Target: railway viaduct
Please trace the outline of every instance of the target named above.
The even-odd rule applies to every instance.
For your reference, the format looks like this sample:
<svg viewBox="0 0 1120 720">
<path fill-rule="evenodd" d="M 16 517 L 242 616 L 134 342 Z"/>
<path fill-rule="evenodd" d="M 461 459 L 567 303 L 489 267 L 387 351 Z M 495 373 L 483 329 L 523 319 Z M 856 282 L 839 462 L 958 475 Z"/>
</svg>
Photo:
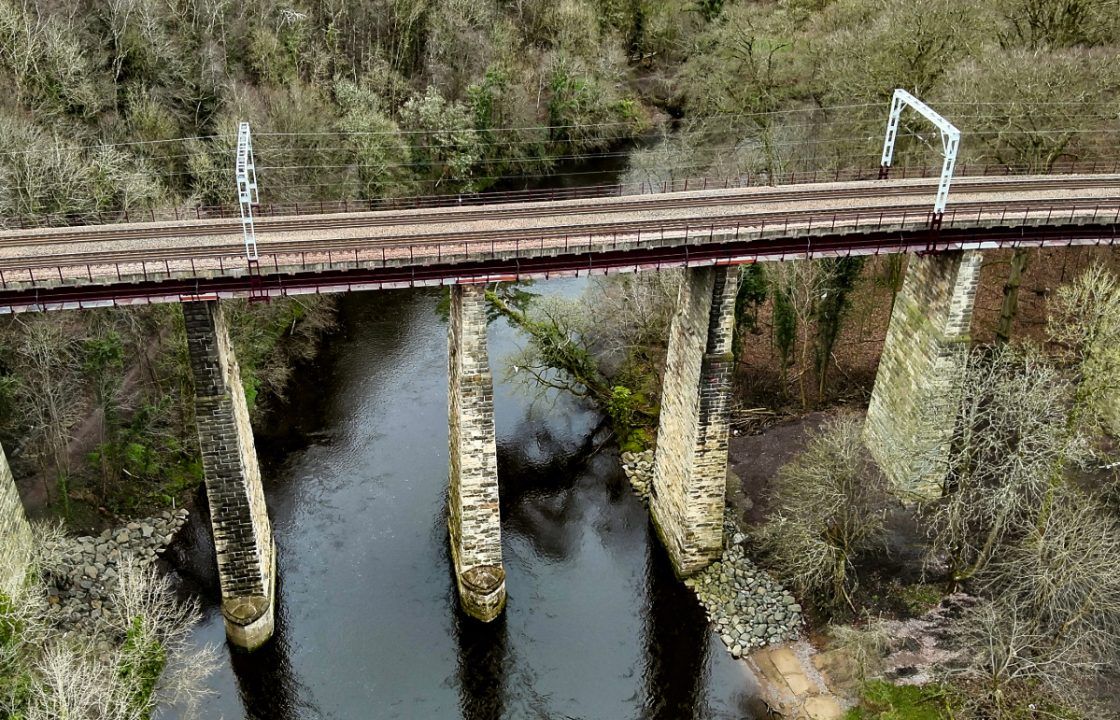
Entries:
<svg viewBox="0 0 1120 720">
<path fill-rule="evenodd" d="M 765 187 L 711 186 L 628 196 L 620 186 L 546 198 L 495 195 L 496 203 L 452 197 L 441 206 L 357 211 L 354 205 L 315 208 L 254 206 L 252 247 L 244 218 L 231 221 L 212 211 L 86 226 L 0 230 L 0 312 L 46 311 L 165 302 L 182 303 L 198 410 L 198 425 L 228 636 L 237 645 L 254 649 L 272 634 L 276 565 L 275 551 L 241 381 L 222 311 L 223 300 L 437 285 L 451 286 L 449 337 L 449 535 L 462 608 L 484 621 L 501 613 L 506 596 L 501 547 L 491 371 L 487 355 L 484 286 L 499 281 L 684 268 L 670 334 L 651 502 L 652 520 L 679 574 L 690 574 L 720 553 L 732 358 L 730 347 L 738 265 L 763 261 L 906 252 L 912 256 L 892 317 L 867 419 L 866 436 L 873 454 L 896 483 L 917 493 L 936 485 L 946 456 L 953 401 L 949 380 L 965 352 L 983 250 L 994 248 L 1115 244 L 1120 232 L 1120 174 L 1068 174 L 1046 176 L 965 176 L 954 181 L 954 206 L 941 214 L 928 209 L 938 183 L 927 179 L 851 180 Z M 27 531 L 8 466 L 0 453 L 0 535 Z"/>
</svg>

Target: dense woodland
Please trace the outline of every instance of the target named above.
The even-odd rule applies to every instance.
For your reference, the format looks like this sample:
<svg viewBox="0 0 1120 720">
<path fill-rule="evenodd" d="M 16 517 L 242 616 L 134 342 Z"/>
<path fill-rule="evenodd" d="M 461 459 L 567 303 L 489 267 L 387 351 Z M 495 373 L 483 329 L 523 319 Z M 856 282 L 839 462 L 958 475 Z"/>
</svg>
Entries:
<svg viewBox="0 0 1120 720">
<path fill-rule="evenodd" d="M 800 171 L 875 170 L 891 91 L 905 87 L 948 116 L 963 132 L 961 163 L 1023 173 L 1120 160 L 1120 4 L 1115 0 L 405 0 L 233 3 L 223 0 L 108 0 L 70 3 L 0 0 L 0 225 L 109 221 L 129 213 L 227 203 L 234 199 L 233 154 L 237 122 L 251 122 L 263 202 L 373 199 L 577 183 L 600 160 L 629 157 L 624 181 L 651 186 L 687 176 L 777 183 Z M 1002 297 L 999 349 L 980 349 L 968 366 L 955 459 L 943 497 L 911 509 L 927 544 L 922 569 L 931 585 L 988 597 L 961 627 L 964 647 L 988 649 L 939 684 L 933 712 L 955 717 L 1095 717 L 1093 679 L 1117 661 L 1120 620 L 1109 570 L 1120 556 L 1116 477 L 1097 470 L 1114 447 L 1114 380 L 1120 373 L 1120 290 L 1105 270 L 1061 277 L 1029 337 L 1015 337 L 1015 293 L 1034 256 L 1016 252 L 990 283 Z M 201 482 L 180 312 L 171 307 L 10 317 L 0 320 L 0 438 L 34 511 L 89 527 L 184 500 Z M 654 442 L 659 372 L 674 276 L 604 282 L 575 304 L 539 302 L 529 290 L 493 293 L 494 308 L 529 333 L 519 375 L 579 393 L 600 405 L 623 445 L 634 450 Z M 855 646 L 874 644 L 874 623 L 860 616 L 881 611 L 859 582 L 883 541 L 883 519 L 899 507 L 843 419 L 822 432 L 776 484 L 774 520 L 756 532 L 758 552 L 815 607 L 821 621 L 858 621 Z M 897 291 L 905 263 L 847 259 L 744 270 L 737 309 L 737 350 L 744 359 L 761 343 L 770 349 L 772 383 L 749 401 L 795 412 L 860 398 L 867 383 L 835 391 L 837 342 L 851 330 L 853 296 L 867 288 Z M 232 307 L 234 339 L 254 412 L 282 402 L 287 375 L 332 325 L 333 304 L 317 298 Z M 895 164 L 938 167 L 939 140 L 930 127 L 905 120 Z M 20 717 L 50 717 L 49 692 L 1 684 Z M 35 641 L 16 647 L 0 622 L 1 661 L 15 664 Z M 151 693 L 128 701 L 119 717 L 145 717 L 154 702 Z M 1091 264 L 1116 267 L 1115 256 L 1096 255 Z M 997 427 L 980 442 L 972 429 Z"/>
</svg>

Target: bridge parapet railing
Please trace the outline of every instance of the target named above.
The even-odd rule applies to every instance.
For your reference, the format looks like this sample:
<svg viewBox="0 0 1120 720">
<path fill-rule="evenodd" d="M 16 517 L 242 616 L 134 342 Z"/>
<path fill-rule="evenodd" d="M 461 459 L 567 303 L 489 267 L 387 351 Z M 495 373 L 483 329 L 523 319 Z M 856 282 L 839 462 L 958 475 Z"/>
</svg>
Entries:
<svg viewBox="0 0 1120 720">
<path fill-rule="evenodd" d="M 782 172 L 777 174 L 747 173 L 723 177 L 695 176 L 638 182 L 563 188 L 496 191 L 390 198 L 319 200 L 263 203 L 255 206 L 256 217 L 282 217 L 321 214 L 332 214 L 570 200 L 768 186 L 798 185 L 831 182 L 856 182 L 877 180 L 880 167 L 869 168 L 840 168 Z M 23 229 L 146 222 L 175 222 L 210 219 L 240 219 L 240 207 L 235 204 L 153 207 L 130 210 L 56 214 L 0 218 L 0 228 Z M 1046 174 L 1120 174 L 1120 160 L 1058 161 Z M 957 166 L 957 176 L 1010 176 L 1038 172 L 1030 166 L 996 164 L 961 164 Z M 936 178 L 941 169 L 926 165 L 900 166 L 892 167 L 891 179 Z"/>
<path fill-rule="evenodd" d="M 768 244 L 781 239 L 782 259 L 834 255 L 933 251 L 973 246 L 980 248 L 1059 245 L 1075 235 L 1067 229 L 1091 224 L 1103 228 L 1094 240 L 1098 244 L 1120 243 L 1120 199 L 1039 204 L 1026 201 L 952 206 L 942 219 L 942 234 L 930 230 L 930 212 L 886 207 L 878 211 L 803 211 L 724 218 L 707 223 L 673 220 L 616 225 L 576 234 L 566 227 L 489 233 L 450 233 L 437 237 L 393 243 L 348 240 L 269 242 L 260 243 L 260 272 L 280 278 L 299 274 L 356 269 L 419 268 L 439 265 L 474 264 L 553 256 L 574 267 L 595 255 L 614 252 L 633 253 L 635 257 L 670 248 L 691 248 L 733 243 L 748 249 L 756 242 L 759 254 L 773 255 Z M 6 290 L 53 288 L 66 285 L 103 285 L 110 296 L 112 286 L 221 277 L 248 278 L 248 267 L 239 246 L 225 246 L 133 251 L 108 262 L 100 252 L 7 259 L 0 266 L 0 287 Z M 1052 229 L 1019 242 L 1005 232 L 997 245 L 986 245 L 981 234 L 975 244 L 943 237 L 945 231 L 973 228 L 1027 228 L 1040 226 Z M 1076 244 L 1093 242 L 1081 234 Z"/>
</svg>

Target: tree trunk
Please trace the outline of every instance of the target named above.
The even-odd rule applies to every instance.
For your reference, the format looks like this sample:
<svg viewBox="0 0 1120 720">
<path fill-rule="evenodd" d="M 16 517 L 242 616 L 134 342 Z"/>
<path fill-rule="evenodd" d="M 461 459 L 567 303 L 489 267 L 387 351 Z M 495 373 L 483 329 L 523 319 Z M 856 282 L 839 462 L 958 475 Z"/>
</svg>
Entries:
<svg viewBox="0 0 1120 720">
<path fill-rule="evenodd" d="M 1026 267 L 1028 259 L 1028 253 L 1026 249 L 1015 249 L 1011 261 L 1011 269 L 1007 282 L 1004 287 L 1004 297 L 1000 317 L 996 331 L 996 340 L 1001 343 L 1006 343 L 1010 340 L 1012 328 L 1017 312 L 1018 294 L 1021 282 L 1022 275 Z"/>
</svg>

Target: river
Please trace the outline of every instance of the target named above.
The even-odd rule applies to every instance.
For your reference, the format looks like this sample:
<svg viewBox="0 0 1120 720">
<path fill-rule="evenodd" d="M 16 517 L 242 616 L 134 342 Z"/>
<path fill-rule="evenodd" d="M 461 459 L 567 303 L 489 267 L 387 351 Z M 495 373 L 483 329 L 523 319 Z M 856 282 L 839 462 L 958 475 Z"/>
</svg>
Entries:
<svg viewBox="0 0 1120 720">
<path fill-rule="evenodd" d="M 226 648 L 206 519 L 195 517 L 176 551 L 179 573 L 203 602 L 204 617 L 191 642 L 219 644 L 222 667 L 208 682 L 213 692 L 202 709 L 204 718 L 465 718 L 752 718 L 753 681 L 706 626 L 703 610 L 674 575 L 650 528 L 646 510 L 628 488 L 613 445 L 595 451 L 598 416 L 569 397 L 538 398 L 504 379 L 505 358 L 515 351 L 521 337 L 500 319 L 490 329 L 502 510 L 503 549 L 509 597 L 505 615 L 490 625 L 479 624 L 458 612 L 447 542 L 447 325 L 437 312 L 438 292 L 418 290 L 353 294 L 342 299 L 339 332 L 329 338 L 316 364 L 299 372 L 288 408 L 258 439 L 278 553 L 277 632 L 269 646 L 251 655 Z M 558 280 L 535 285 L 540 294 L 580 292 L 585 280 Z"/>
</svg>

